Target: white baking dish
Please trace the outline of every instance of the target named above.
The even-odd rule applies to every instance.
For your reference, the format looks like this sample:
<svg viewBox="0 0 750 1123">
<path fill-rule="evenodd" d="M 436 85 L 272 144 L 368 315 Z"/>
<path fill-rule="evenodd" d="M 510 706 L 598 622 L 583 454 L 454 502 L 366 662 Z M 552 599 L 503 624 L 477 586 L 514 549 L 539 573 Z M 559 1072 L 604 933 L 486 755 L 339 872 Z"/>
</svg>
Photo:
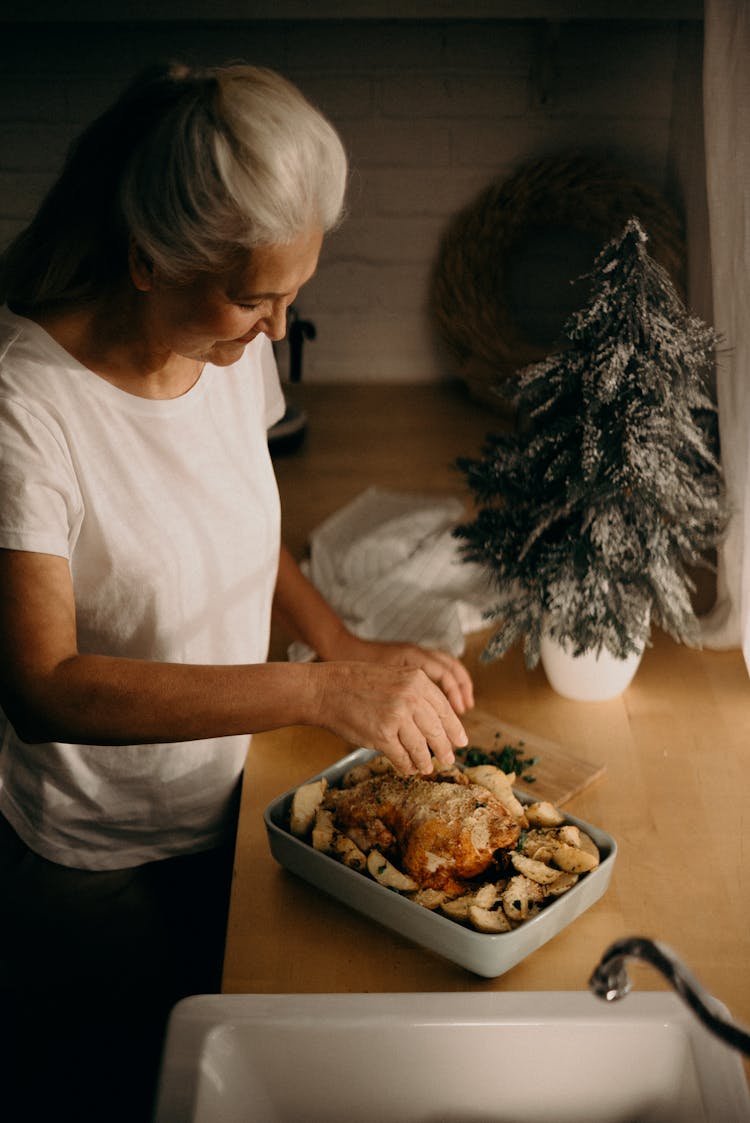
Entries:
<svg viewBox="0 0 750 1123">
<path fill-rule="evenodd" d="M 538 914 L 511 932 L 494 935 L 486 934 L 467 928 L 380 885 L 366 875 L 352 870 L 293 835 L 288 829 L 289 811 L 295 788 L 269 803 L 264 814 L 271 854 L 281 865 L 353 909 L 478 975 L 489 977 L 500 976 L 553 937 L 597 901 L 609 886 L 617 849 L 614 838 L 599 828 L 572 816 L 565 817 L 586 832 L 600 849 L 601 861 L 598 867 L 581 878 L 573 888 L 549 904 Z M 337 786 L 346 771 L 355 765 L 364 763 L 376 754 L 359 748 L 310 780 L 325 777 L 329 785 Z M 533 802 L 521 793 L 516 793 L 523 803 Z"/>
</svg>

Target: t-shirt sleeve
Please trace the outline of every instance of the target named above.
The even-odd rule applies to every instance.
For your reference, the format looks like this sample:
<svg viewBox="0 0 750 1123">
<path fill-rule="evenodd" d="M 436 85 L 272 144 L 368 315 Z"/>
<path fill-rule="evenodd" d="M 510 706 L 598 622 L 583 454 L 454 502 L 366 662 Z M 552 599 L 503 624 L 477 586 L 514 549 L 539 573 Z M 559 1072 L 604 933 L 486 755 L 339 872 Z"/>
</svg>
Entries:
<svg viewBox="0 0 750 1123">
<path fill-rule="evenodd" d="M 16 401 L 0 396 L 0 548 L 38 552 L 70 557 L 71 547 L 82 518 L 83 506 L 67 449 L 53 430 L 48 420 L 42 420 Z"/>
<path fill-rule="evenodd" d="M 267 430 L 284 415 L 286 408 L 286 403 L 281 387 L 277 364 L 271 341 L 266 335 L 259 336 L 260 361 L 263 378 L 265 409 L 265 426 Z"/>
</svg>

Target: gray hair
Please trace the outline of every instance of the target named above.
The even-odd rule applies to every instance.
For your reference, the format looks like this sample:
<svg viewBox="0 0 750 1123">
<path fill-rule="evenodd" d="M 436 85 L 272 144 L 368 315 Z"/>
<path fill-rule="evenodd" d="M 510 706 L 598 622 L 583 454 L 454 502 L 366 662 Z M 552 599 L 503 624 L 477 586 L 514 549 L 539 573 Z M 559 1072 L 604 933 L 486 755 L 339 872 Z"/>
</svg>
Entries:
<svg viewBox="0 0 750 1123">
<path fill-rule="evenodd" d="M 74 143 L 62 172 L 31 223 L 0 258 L 0 297 L 22 310 L 56 302 L 89 300 L 125 273 L 130 239 L 163 276 L 179 282 L 200 272 L 226 268 L 239 254 L 260 246 L 289 243 L 312 226 L 329 232 L 341 220 L 347 176 L 347 160 L 341 141 L 331 124 L 288 80 L 268 69 L 239 64 L 196 71 L 179 64 L 142 74 Z"/>
</svg>

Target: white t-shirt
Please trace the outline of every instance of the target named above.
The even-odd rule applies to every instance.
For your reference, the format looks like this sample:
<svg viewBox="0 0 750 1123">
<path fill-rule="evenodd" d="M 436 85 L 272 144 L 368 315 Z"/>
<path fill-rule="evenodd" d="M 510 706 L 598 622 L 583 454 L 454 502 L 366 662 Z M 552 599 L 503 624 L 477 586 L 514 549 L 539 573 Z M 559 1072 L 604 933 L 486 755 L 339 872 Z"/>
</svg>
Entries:
<svg viewBox="0 0 750 1123">
<path fill-rule="evenodd" d="M 146 399 L 123 392 L 77 362 L 38 325 L 3 308 L 0 312 L 0 548 L 47 553 L 69 558 L 74 587 L 79 651 L 149 660 L 209 664 L 260 663 L 267 658 L 271 609 L 280 541 L 279 497 L 266 440 L 266 429 L 284 413 L 284 403 L 270 341 L 262 335 L 246 347 L 243 359 L 227 369 L 207 365 L 191 391 L 171 401 Z M 32 850 L 63 865 L 92 869 L 122 868 L 158 858 L 208 848 L 221 840 L 226 830 L 227 811 L 247 754 L 248 736 L 168 744 L 106 747 L 22 742 L 0 710 L 0 810 Z"/>
</svg>

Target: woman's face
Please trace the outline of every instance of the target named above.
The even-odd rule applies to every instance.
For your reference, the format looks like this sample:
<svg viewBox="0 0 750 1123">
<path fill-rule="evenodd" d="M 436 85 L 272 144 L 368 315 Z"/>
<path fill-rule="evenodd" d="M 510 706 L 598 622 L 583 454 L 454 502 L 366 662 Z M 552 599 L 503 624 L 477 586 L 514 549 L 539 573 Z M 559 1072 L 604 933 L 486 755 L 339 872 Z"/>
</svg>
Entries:
<svg viewBox="0 0 750 1123">
<path fill-rule="evenodd" d="M 299 290 L 314 275 L 322 243 L 322 233 L 314 227 L 289 244 L 264 247 L 253 250 L 241 264 L 223 274 L 203 275 L 184 285 L 161 283 L 155 278 L 148 289 L 153 337 L 156 346 L 185 357 L 222 366 L 230 365 L 240 358 L 246 345 L 263 332 L 273 341 L 283 338 L 286 331 L 286 312 Z"/>
</svg>

